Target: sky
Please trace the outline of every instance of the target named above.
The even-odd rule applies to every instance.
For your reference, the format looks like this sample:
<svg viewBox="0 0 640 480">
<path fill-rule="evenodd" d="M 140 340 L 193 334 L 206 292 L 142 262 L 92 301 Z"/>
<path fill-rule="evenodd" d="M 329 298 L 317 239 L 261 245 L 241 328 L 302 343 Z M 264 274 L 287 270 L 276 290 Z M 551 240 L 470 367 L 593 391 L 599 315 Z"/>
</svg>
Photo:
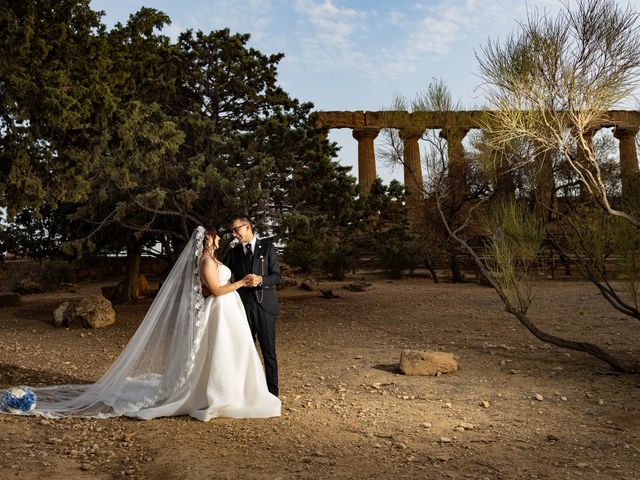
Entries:
<svg viewBox="0 0 640 480">
<path fill-rule="evenodd" d="M 465 109 L 482 108 L 483 101 L 475 55 L 489 38 L 495 40 L 506 37 L 535 8 L 555 12 L 561 8 L 560 0 L 369 0 L 92 0 L 92 8 L 105 11 L 103 22 L 109 27 L 118 22 L 126 22 L 129 15 L 144 6 L 163 10 L 173 21 L 163 33 L 175 39 L 180 32 L 188 29 L 209 31 L 229 27 L 232 32 L 251 33 L 249 45 L 266 54 L 281 53 L 285 55 L 279 66 L 279 82 L 290 95 L 302 101 L 311 101 L 317 110 L 378 110 L 390 106 L 396 93 L 411 98 L 424 91 L 433 79 L 442 79 Z M 354 167 L 353 174 L 357 175 L 357 144 L 349 130 L 331 130 L 329 138 L 340 145 L 339 159 L 341 164 Z M 387 167 L 378 162 L 378 174 L 385 180 L 402 177 L 400 170 Z M 640 9 L 640 0 L 633 0 L 629 3 L 636 9 Z"/>
</svg>

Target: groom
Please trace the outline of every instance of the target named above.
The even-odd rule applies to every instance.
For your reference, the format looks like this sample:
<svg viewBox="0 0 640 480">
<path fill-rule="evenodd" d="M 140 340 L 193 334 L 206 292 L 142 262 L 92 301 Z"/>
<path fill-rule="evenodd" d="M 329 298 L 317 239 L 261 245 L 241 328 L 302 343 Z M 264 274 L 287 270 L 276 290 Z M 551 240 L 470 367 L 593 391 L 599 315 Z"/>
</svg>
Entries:
<svg viewBox="0 0 640 480">
<path fill-rule="evenodd" d="M 279 309 L 275 288 L 280 280 L 280 269 L 276 250 L 272 243 L 257 238 L 254 234 L 250 220 L 246 214 L 235 214 L 230 221 L 230 229 L 233 235 L 240 242 L 228 253 L 225 263 L 231 270 L 235 279 L 240 279 L 251 273 L 252 284 L 248 287 L 242 287 L 238 291 L 244 305 L 254 342 L 257 336 L 264 361 L 267 384 L 269 391 L 278 397 L 278 376 L 275 337 L 275 322 Z"/>
</svg>

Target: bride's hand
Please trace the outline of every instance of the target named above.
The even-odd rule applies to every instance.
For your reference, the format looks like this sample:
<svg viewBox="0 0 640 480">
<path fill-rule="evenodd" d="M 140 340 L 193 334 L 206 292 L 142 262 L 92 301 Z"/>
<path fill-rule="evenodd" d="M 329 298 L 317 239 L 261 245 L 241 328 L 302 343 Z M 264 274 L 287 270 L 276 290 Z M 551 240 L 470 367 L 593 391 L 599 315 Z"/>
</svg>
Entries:
<svg viewBox="0 0 640 480">
<path fill-rule="evenodd" d="M 253 285 L 252 284 L 252 276 L 253 275 L 249 274 L 244 277 L 244 278 L 240 280 L 241 286 L 245 287 Z"/>
</svg>

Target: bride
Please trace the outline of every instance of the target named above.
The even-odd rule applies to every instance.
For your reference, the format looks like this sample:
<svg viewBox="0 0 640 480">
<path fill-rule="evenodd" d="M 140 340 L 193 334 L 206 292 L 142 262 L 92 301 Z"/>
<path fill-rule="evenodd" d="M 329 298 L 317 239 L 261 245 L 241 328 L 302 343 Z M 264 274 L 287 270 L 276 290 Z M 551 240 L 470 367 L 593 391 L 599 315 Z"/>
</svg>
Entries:
<svg viewBox="0 0 640 480">
<path fill-rule="evenodd" d="M 103 418 L 114 416 L 127 416 L 145 419 L 169 416 L 188 415 L 203 421 L 218 417 L 251 418 L 280 416 L 281 401 L 268 391 L 263 369 L 252 339 L 243 304 L 236 290 L 251 283 L 250 276 L 230 284 L 231 271 L 215 257 L 220 238 L 215 229 L 198 226 L 195 230 L 150 307 L 143 321 L 123 351 L 103 376 L 95 384 L 51 386 L 33 389 L 37 397 L 37 408 L 23 413 L 51 417 L 77 416 Z"/>
</svg>

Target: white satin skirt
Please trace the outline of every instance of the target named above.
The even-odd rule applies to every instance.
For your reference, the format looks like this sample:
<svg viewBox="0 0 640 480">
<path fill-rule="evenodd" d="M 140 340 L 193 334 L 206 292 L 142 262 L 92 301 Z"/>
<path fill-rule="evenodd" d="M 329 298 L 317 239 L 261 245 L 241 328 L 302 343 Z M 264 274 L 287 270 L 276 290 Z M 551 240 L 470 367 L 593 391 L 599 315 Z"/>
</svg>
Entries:
<svg viewBox="0 0 640 480">
<path fill-rule="evenodd" d="M 281 401 L 268 391 L 264 370 L 251 335 L 244 307 L 237 291 L 217 297 L 211 296 L 205 300 L 205 314 L 206 324 L 201 343 L 196 354 L 194 369 L 188 380 L 190 385 L 179 398 L 172 398 L 169 402 L 132 413 L 133 417 L 145 419 L 170 416 L 189 415 L 204 422 L 216 417 L 238 418 L 263 418 L 280 416 L 281 408 Z"/>
</svg>

